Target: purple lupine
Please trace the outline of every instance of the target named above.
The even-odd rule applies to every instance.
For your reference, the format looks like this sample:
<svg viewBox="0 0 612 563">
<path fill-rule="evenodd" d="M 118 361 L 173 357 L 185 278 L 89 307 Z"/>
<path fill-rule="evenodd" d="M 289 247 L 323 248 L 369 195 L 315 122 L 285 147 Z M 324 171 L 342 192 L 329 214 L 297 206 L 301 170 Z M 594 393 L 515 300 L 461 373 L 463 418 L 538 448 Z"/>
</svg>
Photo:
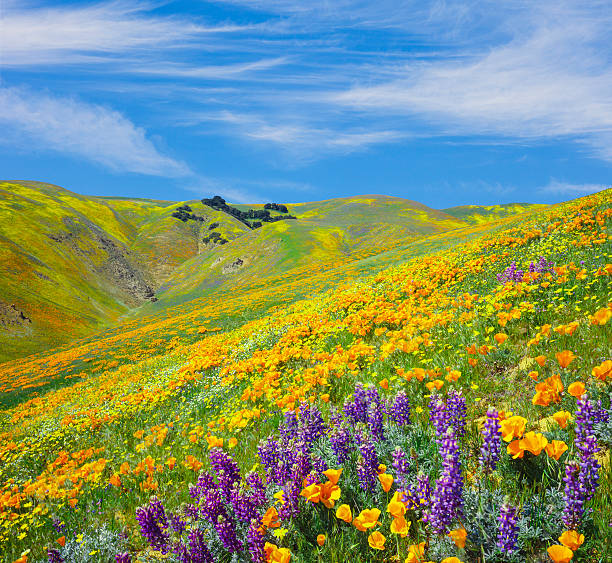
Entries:
<svg viewBox="0 0 612 563">
<path fill-rule="evenodd" d="M 252 500 L 250 495 L 243 494 L 240 490 L 240 486 L 235 485 L 230 494 L 230 500 L 235 516 L 240 520 L 244 522 L 250 522 L 252 519 L 257 517 L 258 513 L 257 507 Z"/>
<path fill-rule="evenodd" d="M 294 410 L 288 410 L 283 413 L 283 422 L 279 427 L 279 431 L 282 438 L 286 441 L 290 441 L 296 437 L 299 425 L 297 415 Z"/>
<path fill-rule="evenodd" d="M 384 440 L 383 413 L 382 405 L 380 403 L 370 402 L 368 409 L 368 427 L 371 435 L 376 441 L 380 441 Z"/>
<path fill-rule="evenodd" d="M 396 475 L 396 479 L 398 483 L 401 487 L 405 487 L 408 485 L 407 481 L 407 477 L 409 470 L 409 464 L 405 452 L 398 445 L 392 453 L 393 459 L 392 466 L 394 470 Z"/>
<path fill-rule="evenodd" d="M 417 476 L 417 497 L 420 505 L 424 507 L 430 506 L 431 498 L 431 488 L 428 475 L 420 472 Z"/>
<path fill-rule="evenodd" d="M 565 484 L 564 498 L 565 504 L 562 519 L 565 526 L 568 530 L 578 530 L 580 524 L 584 513 L 585 493 L 582 489 L 580 482 L 580 467 L 578 463 L 570 460 L 566 465 L 565 475 L 563 480 Z"/>
<path fill-rule="evenodd" d="M 501 437 L 499 417 L 499 412 L 495 409 L 490 407 L 487 411 L 485 424 L 482 430 L 483 440 L 483 444 L 480 450 L 481 453 L 480 464 L 485 474 L 492 472 L 496 467 L 500 457 Z"/>
<path fill-rule="evenodd" d="M 609 411 L 603 408 L 602 404 L 601 399 L 598 399 L 597 405 L 594 412 L 593 417 L 593 424 L 604 423 L 608 423 L 610 419 L 610 415 Z"/>
<path fill-rule="evenodd" d="M 264 535 L 260 529 L 259 521 L 255 519 L 251 521 L 247 534 L 246 541 L 251 558 L 252 563 L 263 563 L 266 561 L 265 550 L 265 540 Z"/>
<path fill-rule="evenodd" d="M 583 395 L 577 402 L 578 409 L 575 414 L 575 443 L 579 452 L 580 474 L 580 483 L 585 495 L 585 501 L 591 500 L 598 485 L 598 481 L 600 464 L 595 457 L 599 450 L 598 444 L 593 431 L 594 427 L 595 409 L 593 403 L 588 399 L 587 395 Z"/>
<path fill-rule="evenodd" d="M 59 550 L 55 548 L 49 548 L 48 551 L 48 563 L 64 563 L 64 559 Z"/>
<path fill-rule="evenodd" d="M 187 524 L 180 516 L 169 513 L 168 516 L 168 520 L 171 527 L 179 537 L 186 529 Z"/>
<path fill-rule="evenodd" d="M 203 517 L 207 518 L 210 522 L 214 524 L 220 516 L 226 516 L 225 503 L 221 491 L 215 488 L 209 490 L 205 495 L 199 499 L 200 512 Z"/>
<path fill-rule="evenodd" d="M 513 261 L 506 269 L 505 271 L 497 275 L 497 280 L 502 283 L 511 281 L 512 282 L 518 282 L 522 281 L 524 273 L 523 270 L 517 268 L 516 262 Z"/>
<path fill-rule="evenodd" d="M 312 467 L 314 472 L 320 475 L 325 471 L 328 469 L 327 463 L 326 463 L 324 459 L 319 456 L 314 456 L 312 459 Z"/>
<path fill-rule="evenodd" d="M 364 490 L 373 491 L 376 484 L 376 479 L 379 463 L 377 455 L 373 443 L 369 437 L 362 433 L 357 433 L 358 448 L 362 456 L 357 465 L 357 471 L 360 487 Z"/>
<path fill-rule="evenodd" d="M 238 466 L 231 456 L 225 452 L 220 448 L 215 447 L 210 451 L 209 456 L 211 466 L 215 472 L 217 477 L 219 490 L 220 488 L 226 501 L 229 500 L 230 495 L 233 488 L 236 484 L 240 482 L 240 471 Z"/>
<path fill-rule="evenodd" d="M 499 526 L 496 546 L 505 554 L 513 554 L 517 549 L 518 530 L 517 517 L 518 509 L 505 501 L 500 508 L 500 514 L 498 518 Z"/>
<path fill-rule="evenodd" d="M 224 516 L 219 516 L 216 522 L 213 522 L 214 527 L 225 549 L 232 553 L 242 550 L 243 546 L 239 539 L 237 537 L 234 523 L 230 516 L 222 517 Z"/>
<path fill-rule="evenodd" d="M 310 405 L 307 403 L 302 403 L 300 407 L 300 420 L 299 439 L 305 443 L 309 452 L 313 443 L 324 434 L 326 430 L 326 426 L 321 413 L 318 407 Z"/>
<path fill-rule="evenodd" d="M 258 472 L 252 471 L 246 475 L 245 479 L 248 486 L 250 487 L 252 500 L 257 507 L 261 507 L 267 503 L 266 489 Z"/>
<path fill-rule="evenodd" d="M 115 563 L 132 563 L 131 555 L 127 552 L 123 552 L 125 553 L 117 554 L 115 556 Z"/>
<path fill-rule="evenodd" d="M 342 464 L 350 458 L 351 453 L 353 450 L 354 442 L 349 427 L 344 423 L 342 423 L 333 430 L 330 434 L 330 443 L 333 451 L 339 464 Z"/>
<path fill-rule="evenodd" d="M 275 467 L 280 455 L 280 449 L 278 441 L 270 434 L 265 440 L 261 440 L 257 448 L 259 458 L 266 469 L 269 471 Z"/>
<path fill-rule="evenodd" d="M 196 483 L 197 484 L 189 486 L 189 493 L 191 497 L 195 500 L 205 497 L 209 490 L 216 488 L 216 485 L 212 476 L 205 472 L 201 472 Z"/>
<path fill-rule="evenodd" d="M 442 474 L 436 482 L 436 487 L 432 496 L 430 509 L 425 518 L 437 534 L 447 533 L 449 526 L 454 519 L 462 515 L 462 486 L 461 467 L 459 457 L 459 447 L 452 427 L 449 427 L 440 449 L 442 460 Z"/>
<path fill-rule="evenodd" d="M 400 426 L 407 426 L 410 422 L 410 405 L 405 391 L 401 390 L 396 395 L 394 400 L 388 405 L 388 414 L 391 420 Z"/>
<path fill-rule="evenodd" d="M 152 497 L 149 504 L 145 506 L 137 508 L 135 516 L 140 525 L 142 536 L 148 541 L 152 548 L 162 552 L 163 554 L 167 554 L 169 550 L 169 534 L 165 531 L 168 527 L 168 523 L 163 505 L 156 497 Z"/>
<path fill-rule="evenodd" d="M 300 512 L 299 507 L 300 493 L 302 489 L 300 481 L 289 481 L 282 487 L 283 493 L 283 504 L 278 510 L 279 518 L 282 520 L 288 520 L 299 515 Z"/>
<path fill-rule="evenodd" d="M 443 441 L 449 426 L 449 419 L 447 407 L 438 394 L 433 393 L 429 401 L 430 419 L 434 427 L 436 436 L 436 441 L 440 446 Z"/>
<path fill-rule="evenodd" d="M 213 563 L 214 559 L 209 549 L 205 540 L 205 535 L 203 530 L 196 528 L 191 531 L 188 536 L 189 544 L 190 563 Z"/>
<path fill-rule="evenodd" d="M 353 401 L 345 401 L 344 407 L 344 411 L 347 417 L 349 417 L 355 424 L 359 422 L 367 422 L 367 409 L 368 403 L 366 393 L 361 383 L 357 383 L 355 389 Z"/>
<path fill-rule="evenodd" d="M 456 438 L 461 438 L 465 435 L 467 410 L 465 397 L 461 393 L 461 391 L 452 390 L 448 396 L 446 410 L 447 408 L 448 424 L 453 426 L 454 432 Z"/>
</svg>

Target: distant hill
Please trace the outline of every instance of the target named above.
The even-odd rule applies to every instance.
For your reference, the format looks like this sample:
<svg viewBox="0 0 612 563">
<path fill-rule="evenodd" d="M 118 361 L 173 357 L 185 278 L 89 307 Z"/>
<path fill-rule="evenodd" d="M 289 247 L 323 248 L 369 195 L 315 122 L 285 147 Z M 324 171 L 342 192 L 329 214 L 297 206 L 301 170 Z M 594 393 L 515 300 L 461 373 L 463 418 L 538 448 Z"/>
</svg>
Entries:
<svg viewBox="0 0 612 563">
<path fill-rule="evenodd" d="M 520 214 L 529 211 L 546 208 L 549 206 L 542 204 L 514 203 L 508 204 L 492 205 L 488 206 L 468 205 L 448 208 L 441 210 L 445 213 L 472 224 L 477 224 L 495 221 L 506 217 Z"/>
<path fill-rule="evenodd" d="M 474 205 L 438 211 L 407 199 L 378 195 L 366 195 L 287 205 L 288 213 L 298 218 L 272 222 L 253 229 L 235 217 L 197 201 L 176 202 L 116 197 L 84 196 L 51 184 L 36 182 L 2 182 L 0 186 L 0 362 L 28 355 L 81 338 L 117 324 L 127 314 L 131 320 L 143 315 L 159 314 L 169 307 L 175 307 L 203 297 L 222 300 L 231 292 L 247 291 L 253 297 L 262 287 L 267 290 L 259 305 L 272 306 L 282 287 L 293 279 L 316 278 L 317 284 L 325 284 L 327 277 L 313 274 L 340 269 L 430 236 L 532 209 L 528 204 L 483 207 Z M 263 204 L 231 204 L 240 211 L 263 208 Z"/>
</svg>

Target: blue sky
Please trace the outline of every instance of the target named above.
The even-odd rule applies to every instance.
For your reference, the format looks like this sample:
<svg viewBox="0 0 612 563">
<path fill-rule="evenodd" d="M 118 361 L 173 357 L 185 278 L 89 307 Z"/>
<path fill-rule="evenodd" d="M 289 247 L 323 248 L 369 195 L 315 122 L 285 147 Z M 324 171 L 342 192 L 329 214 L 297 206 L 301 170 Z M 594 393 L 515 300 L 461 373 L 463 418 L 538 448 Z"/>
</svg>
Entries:
<svg viewBox="0 0 612 563">
<path fill-rule="evenodd" d="M 465 204 L 562 201 L 608 187 L 612 176 L 612 5 L 610 1 L 530 1 L 250 0 L 150 2 L 48 2 L 32 0 L 3 0 L 0 35 L 0 178 L 53 182 L 79 193 L 184 200 L 219 194 L 234 202 L 309 201 L 360 194 L 379 193 L 414 199 L 436 208 Z"/>
</svg>

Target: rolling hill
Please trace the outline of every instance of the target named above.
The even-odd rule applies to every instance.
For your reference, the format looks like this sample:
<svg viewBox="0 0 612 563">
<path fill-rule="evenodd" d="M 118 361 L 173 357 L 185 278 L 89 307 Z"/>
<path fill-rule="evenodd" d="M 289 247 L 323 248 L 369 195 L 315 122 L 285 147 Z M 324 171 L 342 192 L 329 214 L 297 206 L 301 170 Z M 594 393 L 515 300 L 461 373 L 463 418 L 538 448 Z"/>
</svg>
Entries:
<svg viewBox="0 0 612 563">
<path fill-rule="evenodd" d="M 53 185 L 36 182 L 5 182 L 0 185 L 0 246 L 2 250 L 0 290 L 0 361 L 20 357 L 85 336 L 117 323 L 124 314 L 147 314 L 209 294 L 245 284 L 262 283 L 300 268 L 343 264 L 375 254 L 417 237 L 463 226 L 463 221 L 411 201 L 381 196 L 366 196 L 292 205 L 289 211 L 300 216 L 298 220 L 265 223 L 262 228 L 253 230 L 234 217 L 196 201 L 176 202 L 84 196 Z M 171 215 L 186 205 L 195 219 L 181 220 Z M 241 209 L 263 207 L 238 205 Z"/>
</svg>

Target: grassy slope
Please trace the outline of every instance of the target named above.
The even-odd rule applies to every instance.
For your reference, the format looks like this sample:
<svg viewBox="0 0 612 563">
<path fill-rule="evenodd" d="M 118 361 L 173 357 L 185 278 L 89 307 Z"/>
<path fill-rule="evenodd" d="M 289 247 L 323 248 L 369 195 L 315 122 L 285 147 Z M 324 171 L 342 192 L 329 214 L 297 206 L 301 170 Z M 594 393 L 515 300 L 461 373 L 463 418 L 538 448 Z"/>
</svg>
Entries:
<svg viewBox="0 0 612 563">
<path fill-rule="evenodd" d="M 212 220 L 222 221 L 225 231 L 241 232 L 242 226 L 226 215 L 204 207 L 199 211 L 208 221 L 184 223 L 172 217 L 171 212 L 178 204 L 162 201 L 101 198 L 80 195 L 56 186 L 35 182 L 9 183 L 0 183 L 0 305 L 5 308 L 13 305 L 32 322 L 14 323 L 8 318 L 0 331 L 0 362 L 35 352 L 98 331 L 144 301 L 142 287 L 147 285 L 154 290 L 184 261 L 200 252 L 201 233 Z M 133 291 L 128 279 L 132 274 L 138 279 L 137 290 Z"/>
<path fill-rule="evenodd" d="M 534 383 L 526 374 L 535 368 L 544 378 L 560 371 L 566 388 L 573 379 L 583 379 L 591 396 L 606 400 L 606 386 L 588 375 L 593 367 L 610 357 L 610 324 L 594 322 L 591 315 L 612 300 L 611 286 L 604 266 L 610 263 L 611 191 L 519 218 L 435 235 L 322 274 L 346 287 L 278 310 L 270 316 L 218 335 L 199 335 L 195 346 L 181 347 L 200 326 L 198 302 L 183 305 L 148 326 L 140 319 L 88 347 L 92 358 L 123 350 L 130 362 L 116 370 L 108 365 L 99 379 L 90 376 L 97 371 L 85 363 L 82 380 L 5 412 L 0 436 L 1 480 L 17 476 L 18 488 L 7 497 L 15 516 L 2 532 L 0 548 L 14 559 L 28 546 L 38 554 L 59 535 L 51 527 L 51 516 L 64 522 L 67 545 L 76 550 L 82 533 L 93 551 L 125 547 L 117 532 L 127 531 L 129 550 L 143 550 L 133 513 L 154 491 L 170 509 L 187 500 L 186 483 L 195 480 L 187 455 L 206 460 L 206 422 L 217 436 L 238 438 L 239 447 L 231 451 L 245 471 L 254 465 L 257 440 L 277 428 L 279 407 L 286 408 L 302 397 L 312 397 L 328 416 L 327 396 L 339 406 L 357 381 L 376 384 L 386 378 L 390 385 L 385 397 L 405 388 L 412 403 L 418 461 L 435 478 L 437 467 L 424 454 L 436 455 L 427 413 L 428 382 L 440 381 L 444 387 L 462 387 L 468 403 L 470 421 L 482 415 L 489 404 L 527 417 L 528 429 L 543 430 L 553 411 L 576 409 L 576 400 L 565 391 L 559 404 L 536 408 L 530 403 Z M 572 449 L 557 463 L 542 454 L 514 463 L 505 456 L 489 486 L 494 488 L 497 499 L 508 493 L 515 503 L 534 502 L 531 519 L 547 510 L 538 532 L 526 543 L 521 561 L 543 561 L 545 547 L 558 540 L 557 513 L 551 516 L 546 489 L 558 490 L 564 461 L 574 453 L 573 433 L 553 428 L 547 437 L 566 440 Z M 311 510 L 305 523 L 315 532 L 330 533 L 321 556 L 326 561 L 346 560 L 362 552 L 365 561 L 379 561 L 385 554 L 369 550 L 366 537 L 348 526 L 328 531 L 327 510 Z M 610 505 L 605 500 L 612 487 L 608 471 L 603 476 L 585 546 L 576 558 L 581 561 L 608 561 Z M 513 259 L 525 266 L 543 254 L 561 269 L 549 281 L 537 280 L 522 286 L 500 286 L 495 278 Z M 304 562 L 317 555 L 312 539 L 296 522 L 283 542 Z M 349 485 L 349 463 L 341 482 L 343 502 L 352 502 L 354 510 L 379 504 L 384 533 L 389 535 L 384 499 L 360 499 Z M 467 472 L 477 472 L 478 433 L 471 423 L 461 447 L 465 447 L 466 488 L 470 489 Z M 70 375 L 76 348 L 50 358 L 58 376 Z M 109 479 L 126 460 L 132 469 L 143 465 L 138 473 L 121 474 L 122 487 L 108 485 Z M 568 369 L 560 369 L 554 354 L 568 348 L 578 357 Z M 60 450 L 75 453 L 102 446 L 102 451 L 76 455 L 83 462 L 61 462 Z M 293 291 L 307 293 L 315 280 L 315 276 L 293 280 Z M 543 325 L 568 326 L 574 321 L 578 324 L 571 334 L 554 331 L 543 337 Z M 404 376 L 419 367 L 429 371 L 422 383 Z M 73 482 L 80 483 L 75 510 L 67 504 Z M 472 520 L 464 520 L 472 542 L 481 533 Z M 246 297 L 229 294 L 224 315 Z M 22 483 L 29 477 L 35 480 L 38 496 L 28 493 Z M 448 367 L 462 372 L 458 382 L 444 379 Z M 102 543 L 97 535 L 102 523 L 114 532 Z M 30 370 L 22 365 L 20 386 L 27 387 Z M 90 463 L 91 477 L 78 477 L 79 468 Z M 509 336 L 501 345 L 492 336 L 498 331 Z M 489 350 L 465 354 L 472 344 Z M 177 461 L 172 471 L 163 463 L 173 456 Z M 418 346 L 427 332 L 434 344 Z M 547 355 L 543 369 L 532 358 Z M 361 274 L 378 272 L 376 276 L 354 281 Z M 267 409 L 260 421 L 255 409 Z M 463 552 L 457 552 L 463 561 L 473 561 Z M 484 515 L 494 523 L 497 512 Z M 99 502 L 100 512 L 87 509 Z"/>
<path fill-rule="evenodd" d="M 502 218 L 523 213 L 529 211 L 542 210 L 549 206 L 541 204 L 514 203 L 509 204 L 493 205 L 488 206 L 470 205 L 460 206 L 443 209 L 443 212 L 474 225 L 475 224 L 486 223 L 498 220 Z"/>
<path fill-rule="evenodd" d="M 360 196 L 315 202 L 288 205 L 289 213 L 299 218 L 267 224 L 262 228 L 246 233 L 236 242 L 215 249 L 185 262 L 159 291 L 159 302 L 146 307 L 144 311 L 152 311 L 189 301 L 209 291 L 257 285 L 269 285 L 272 280 L 301 274 L 304 270 L 311 271 L 314 264 L 319 269 L 335 268 L 410 242 L 420 237 L 465 226 L 465 222 L 412 201 L 388 196 Z M 233 271 L 228 268 L 240 258 L 242 264 Z M 259 206 L 237 205 L 243 209 Z"/>
</svg>

